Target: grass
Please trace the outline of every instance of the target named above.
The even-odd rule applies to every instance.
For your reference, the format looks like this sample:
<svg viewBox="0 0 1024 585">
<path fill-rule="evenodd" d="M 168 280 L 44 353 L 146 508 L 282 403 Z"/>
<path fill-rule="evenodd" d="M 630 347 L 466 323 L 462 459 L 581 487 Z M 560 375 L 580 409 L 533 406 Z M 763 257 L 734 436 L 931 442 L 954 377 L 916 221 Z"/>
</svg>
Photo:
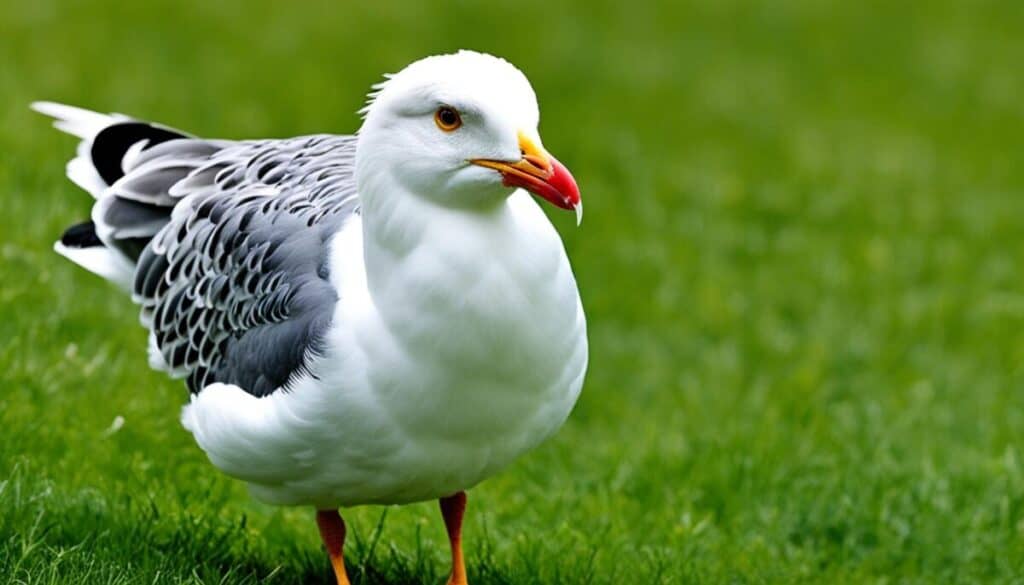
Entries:
<svg viewBox="0 0 1024 585">
<path fill-rule="evenodd" d="M 209 466 L 176 419 L 185 388 L 147 369 L 135 308 L 112 288 L 55 256 L 49 246 L 64 226 L 86 216 L 90 202 L 60 172 L 73 144 L 26 110 L 29 100 L 48 98 L 155 119 L 208 136 L 244 137 L 355 130 L 363 93 L 381 75 L 425 54 L 469 47 L 504 55 L 528 72 L 540 96 L 546 145 L 574 170 L 583 190 L 588 216 L 578 231 L 568 216 L 552 215 L 570 249 L 590 319 L 591 368 L 581 402 L 558 437 L 470 494 L 466 549 L 473 583 L 1024 583 L 1024 91 L 1024 5 L 1018 2 L 853 2 L 689 0 L 677 3 L 505 1 L 438 5 L 383 0 L 366 7 L 324 3 L 41 1 L 0 6 L 0 583 L 329 583 L 310 511 L 266 508 Z M 447 570 L 446 545 L 435 504 L 348 511 L 354 541 L 347 552 L 356 583 L 441 583 Z"/>
</svg>

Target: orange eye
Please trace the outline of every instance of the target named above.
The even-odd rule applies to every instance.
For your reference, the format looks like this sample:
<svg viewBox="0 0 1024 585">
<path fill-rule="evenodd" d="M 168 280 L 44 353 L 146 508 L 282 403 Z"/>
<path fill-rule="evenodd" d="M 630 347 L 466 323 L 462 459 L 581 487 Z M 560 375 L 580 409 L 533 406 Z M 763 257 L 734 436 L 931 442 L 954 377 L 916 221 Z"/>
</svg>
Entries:
<svg viewBox="0 0 1024 585">
<path fill-rule="evenodd" d="M 435 113 L 434 119 L 436 124 L 441 131 L 451 132 L 457 129 L 462 125 L 462 121 L 458 112 L 453 108 L 449 106 L 441 106 Z"/>
</svg>

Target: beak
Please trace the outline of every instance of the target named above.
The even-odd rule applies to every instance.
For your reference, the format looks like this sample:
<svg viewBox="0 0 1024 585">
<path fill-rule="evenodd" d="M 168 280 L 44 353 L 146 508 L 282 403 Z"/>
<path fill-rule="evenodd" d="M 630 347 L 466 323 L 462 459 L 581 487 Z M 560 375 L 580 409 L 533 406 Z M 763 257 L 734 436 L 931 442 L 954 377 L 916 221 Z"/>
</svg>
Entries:
<svg viewBox="0 0 1024 585">
<path fill-rule="evenodd" d="M 519 145 L 523 156 L 520 160 L 511 162 L 487 159 L 472 159 L 470 163 L 496 170 L 501 173 L 504 185 L 523 188 L 563 209 L 575 211 L 578 226 L 582 218 L 582 205 L 578 188 L 574 178 L 567 168 L 522 132 L 519 131 Z"/>
</svg>

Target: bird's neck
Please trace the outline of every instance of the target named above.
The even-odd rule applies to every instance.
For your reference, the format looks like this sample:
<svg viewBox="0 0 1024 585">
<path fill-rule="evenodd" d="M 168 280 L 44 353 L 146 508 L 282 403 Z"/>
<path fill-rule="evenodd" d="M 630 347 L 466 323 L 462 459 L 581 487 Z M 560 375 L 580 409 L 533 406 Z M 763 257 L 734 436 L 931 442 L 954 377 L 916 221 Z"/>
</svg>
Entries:
<svg viewBox="0 0 1024 585">
<path fill-rule="evenodd" d="M 576 308 L 575 287 L 559 236 L 532 199 L 521 191 L 484 209 L 446 208 L 384 181 L 371 185 L 378 197 L 362 197 L 363 251 L 368 291 L 384 323 L 396 336 L 416 345 L 419 340 L 428 345 L 437 334 L 436 325 L 445 322 L 447 331 L 455 333 L 452 322 L 470 328 L 505 327 L 504 321 L 524 312 L 543 318 L 543 310 L 535 310 L 535 299 L 557 296 L 553 288 L 571 288 L 571 295 L 563 294 L 566 317 L 572 317 Z M 476 337 L 477 331 L 464 331 L 468 338 Z"/>
<path fill-rule="evenodd" d="M 406 191 L 400 184 L 382 179 L 372 185 L 372 191 L 382 196 L 362 197 L 363 248 L 368 289 L 375 300 L 382 307 L 405 305 L 422 298 L 443 283 L 448 288 L 473 275 L 488 258 L 490 248 L 502 243 L 513 244 L 519 235 L 510 221 L 508 205 L 503 201 L 485 209 L 460 209 L 441 206 L 424 197 Z"/>
</svg>

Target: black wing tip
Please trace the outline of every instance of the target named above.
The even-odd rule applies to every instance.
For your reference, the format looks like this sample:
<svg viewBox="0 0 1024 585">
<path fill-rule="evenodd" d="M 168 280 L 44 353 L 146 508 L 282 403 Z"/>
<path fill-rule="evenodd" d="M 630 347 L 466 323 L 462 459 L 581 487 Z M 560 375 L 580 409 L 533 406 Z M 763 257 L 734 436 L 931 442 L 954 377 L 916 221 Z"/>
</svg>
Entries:
<svg viewBox="0 0 1024 585">
<path fill-rule="evenodd" d="M 94 137 L 90 154 L 93 164 L 101 178 L 105 181 L 107 185 L 111 185 L 124 175 L 121 165 L 123 157 L 130 147 L 141 140 L 147 140 L 146 148 L 174 139 L 187 138 L 185 134 L 144 122 L 134 121 L 127 121 L 113 124 L 103 129 Z"/>
<path fill-rule="evenodd" d="M 104 245 L 97 235 L 94 222 L 92 220 L 70 226 L 62 235 L 60 241 L 63 246 L 70 248 L 82 248 L 101 247 Z"/>
</svg>

